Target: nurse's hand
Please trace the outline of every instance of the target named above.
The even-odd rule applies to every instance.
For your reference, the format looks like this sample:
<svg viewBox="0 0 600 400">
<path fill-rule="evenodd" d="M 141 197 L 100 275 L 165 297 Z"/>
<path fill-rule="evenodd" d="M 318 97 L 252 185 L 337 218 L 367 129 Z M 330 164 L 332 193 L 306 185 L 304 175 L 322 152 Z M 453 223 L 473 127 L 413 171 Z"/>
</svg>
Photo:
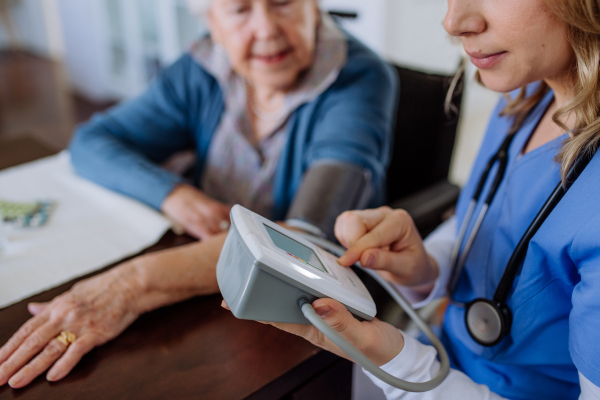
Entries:
<svg viewBox="0 0 600 400">
<path fill-rule="evenodd" d="M 47 376 L 48 381 L 57 381 L 66 376 L 80 360 L 87 353 L 95 347 L 105 343 L 118 335 L 137 318 L 139 314 L 136 302 L 138 295 L 135 272 L 132 268 L 118 268 L 75 284 L 73 288 L 48 303 L 29 303 L 28 308 L 33 317 L 22 326 L 0 350 L 0 387 L 8 382 L 12 388 L 21 388 L 49 369 Z M 77 335 L 75 341 L 69 346 L 55 338 L 63 331 Z"/>
<path fill-rule="evenodd" d="M 330 326 L 378 366 L 384 365 L 400 353 L 404 346 L 404 341 L 402 333 L 391 325 L 375 318 L 371 321 L 359 321 L 353 317 L 341 303 L 333 299 L 323 298 L 312 303 L 313 307 L 318 315 Z M 302 337 L 315 345 L 347 359 L 353 361 L 348 355 L 312 325 L 306 325 L 269 322 L 262 322 L 282 330 Z M 223 301 L 222 306 L 229 310 L 227 304 Z"/>
<path fill-rule="evenodd" d="M 226 205 L 211 198 L 193 186 L 185 184 L 179 185 L 166 197 L 161 206 L 161 211 L 175 222 L 182 226 L 186 233 L 198 239 L 204 240 L 225 230 L 229 227 L 230 219 L 229 214 L 231 206 Z"/>
<path fill-rule="evenodd" d="M 406 211 L 387 207 L 381 207 L 376 209 L 344 212 L 337 218 L 335 226 L 335 235 L 342 245 L 347 248 L 346 253 L 337 261 L 340 265 L 348 267 L 359 260 L 363 267 L 376 270 L 389 281 L 414 288 L 425 293 L 430 291 L 439 273 L 436 261 L 426 253 L 422 239 L 411 217 Z"/>
</svg>

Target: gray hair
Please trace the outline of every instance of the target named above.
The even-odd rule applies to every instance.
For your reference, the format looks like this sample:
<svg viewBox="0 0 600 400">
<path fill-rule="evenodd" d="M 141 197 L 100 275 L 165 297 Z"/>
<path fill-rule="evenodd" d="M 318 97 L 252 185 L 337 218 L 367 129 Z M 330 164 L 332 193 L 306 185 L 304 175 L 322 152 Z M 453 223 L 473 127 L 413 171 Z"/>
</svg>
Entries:
<svg viewBox="0 0 600 400">
<path fill-rule="evenodd" d="M 210 7 L 212 2 L 212 0 L 186 0 L 187 5 L 189 9 L 192 14 L 199 17 L 204 16 L 207 11 Z"/>
<path fill-rule="evenodd" d="M 191 13 L 196 16 L 201 17 L 205 16 L 206 13 L 210 7 L 213 0 L 185 0 Z M 314 0 L 318 3 L 321 0 Z"/>
</svg>

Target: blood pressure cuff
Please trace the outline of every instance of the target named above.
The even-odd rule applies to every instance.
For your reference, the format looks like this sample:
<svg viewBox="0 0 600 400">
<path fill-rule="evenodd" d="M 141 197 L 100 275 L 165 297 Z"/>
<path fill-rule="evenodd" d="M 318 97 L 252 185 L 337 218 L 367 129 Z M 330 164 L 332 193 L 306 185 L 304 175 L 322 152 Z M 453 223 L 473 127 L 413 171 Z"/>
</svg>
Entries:
<svg viewBox="0 0 600 400">
<path fill-rule="evenodd" d="M 305 174 L 286 217 L 286 223 L 293 227 L 299 228 L 310 233 L 335 241 L 334 232 L 335 221 L 338 215 L 348 210 L 364 208 L 368 204 L 373 192 L 370 171 L 353 164 L 332 160 L 324 160 L 313 164 Z"/>
</svg>

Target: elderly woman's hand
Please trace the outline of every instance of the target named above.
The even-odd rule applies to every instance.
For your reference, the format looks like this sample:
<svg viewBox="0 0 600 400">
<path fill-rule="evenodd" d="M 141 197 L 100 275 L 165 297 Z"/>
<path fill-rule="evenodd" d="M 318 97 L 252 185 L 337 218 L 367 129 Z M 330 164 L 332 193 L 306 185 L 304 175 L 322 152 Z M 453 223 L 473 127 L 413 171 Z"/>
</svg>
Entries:
<svg viewBox="0 0 600 400">
<path fill-rule="evenodd" d="M 47 375 L 48 381 L 57 381 L 66 376 L 87 352 L 95 347 L 105 343 L 118 335 L 138 317 L 139 313 L 136 303 L 139 290 L 134 268 L 115 268 L 115 269 L 90 279 L 79 282 L 71 289 L 48 303 L 30 303 L 28 309 L 34 316 L 17 331 L 13 336 L 0 350 L 0 387 L 8 382 L 14 388 L 19 388 L 28 384 L 35 378 L 51 367 Z M 55 338 L 63 331 L 73 333 L 76 337 L 75 341 L 69 346 Z"/>
<path fill-rule="evenodd" d="M 391 325 L 375 318 L 371 321 L 359 321 L 338 301 L 324 297 L 312 303 L 316 313 L 330 326 L 378 366 L 384 365 L 400 353 L 404 346 L 404 339 L 402 333 Z M 352 361 L 350 357 L 316 328 L 311 325 L 306 325 L 270 322 L 262 322 L 282 330 L 304 338 L 315 345 Z M 227 304 L 223 301 L 222 306 L 228 310 Z"/>
<path fill-rule="evenodd" d="M 342 265 L 347 267 L 359 261 L 363 267 L 378 270 L 387 280 L 426 291 L 430 290 L 439 273 L 436 261 L 426 253 L 421 237 L 410 215 L 405 210 L 394 210 L 388 207 L 361 211 L 349 211 L 342 214 L 337 218 L 335 226 L 335 234 L 342 245 L 348 249 L 338 262 Z"/>
<path fill-rule="evenodd" d="M 78 283 L 69 290 L 48 303 L 29 305 L 29 310 L 34 316 L 22 326 L 0 350 L 0 387 L 8 382 L 13 388 L 23 387 L 51 367 L 47 375 L 48 380 L 55 381 L 64 378 L 87 352 L 116 337 L 124 330 L 142 313 L 199 295 L 213 294 L 218 292 L 215 268 L 227 233 L 222 233 L 207 240 L 143 255 L 122 264 L 104 273 Z M 71 332 L 77 337 L 69 347 L 56 337 L 62 332 Z"/>
<path fill-rule="evenodd" d="M 211 198 L 196 188 L 186 184 L 178 185 L 166 198 L 161 205 L 161 210 L 170 218 L 175 222 L 181 225 L 187 233 L 196 238 L 204 240 L 219 233 L 228 228 L 230 219 L 229 214 L 232 207 L 221 203 Z"/>
</svg>

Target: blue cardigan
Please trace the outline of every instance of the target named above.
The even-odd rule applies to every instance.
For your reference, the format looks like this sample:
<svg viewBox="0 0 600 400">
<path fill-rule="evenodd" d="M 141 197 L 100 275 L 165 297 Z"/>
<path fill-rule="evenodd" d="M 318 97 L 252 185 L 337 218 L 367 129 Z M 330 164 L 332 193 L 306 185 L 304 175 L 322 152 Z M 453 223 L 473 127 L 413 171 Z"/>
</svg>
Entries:
<svg viewBox="0 0 600 400">
<path fill-rule="evenodd" d="M 184 179 L 157 165 L 183 149 L 194 148 L 198 154 L 193 183 L 199 182 L 213 134 L 218 126 L 224 109 L 223 94 L 216 80 L 203 69 L 190 55 L 186 54 L 161 74 L 140 97 L 116 106 L 105 113 L 96 115 L 88 122 L 78 127 L 70 145 L 73 166 L 80 175 L 111 189 L 137 199 L 158 210 L 165 197 Z M 306 171 L 316 160 L 333 159 L 362 166 L 371 172 L 375 191 L 370 206 L 380 205 L 384 200 L 385 174 L 391 151 L 393 126 L 398 95 L 397 77 L 393 69 L 357 40 L 348 37 L 348 58 L 336 81 L 315 100 L 300 107 L 293 113 L 287 124 L 289 135 L 279 160 L 273 187 L 274 204 L 273 219 L 283 220 Z"/>
</svg>

